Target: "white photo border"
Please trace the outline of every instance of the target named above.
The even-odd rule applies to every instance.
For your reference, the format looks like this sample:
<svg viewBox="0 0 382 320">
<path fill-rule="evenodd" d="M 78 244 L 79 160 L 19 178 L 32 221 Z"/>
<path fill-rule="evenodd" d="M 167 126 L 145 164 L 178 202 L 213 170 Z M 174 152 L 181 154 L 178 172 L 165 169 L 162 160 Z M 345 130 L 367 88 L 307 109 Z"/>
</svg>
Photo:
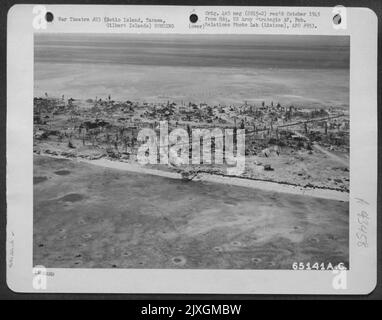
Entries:
<svg viewBox="0 0 382 320">
<path fill-rule="evenodd" d="M 293 34 L 340 35 L 350 36 L 350 183 L 350 248 L 350 269 L 347 273 L 347 290 L 336 290 L 333 285 L 334 274 L 330 271 L 256 270 L 104 269 L 47 269 L 53 276 L 47 278 L 47 288 L 43 290 L 33 289 L 33 112 L 33 54 L 34 50 L 33 5 L 15 5 L 8 11 L 7 44 L 7 272 L 7 283 L 10 289 L 17 292 L 76 293 L 198 293 L 221 294 L 368 294 L 374 290 L 377 282 L 377 83 L 377 30 L 378 18 L 372 10 L 365 8 L 346 8 L 347 18 L 347 29 L 335 29 L 332 24 L 333 8 L 315 8 L 321 13 L 317 30 L 301 30 Z M 127 12 L 129 16 L 162 16 L 176 25 L 173 33 L 227 33 L 226 30 L 216 28 L 213 32 L 190 30 L 188 18 L 191 12 L 205 12 L 209 7 L 163 6 L 136 6 L 46 5 L 47 10 L 56 14 L 70 15 L 71 11 L 77 15 L 116 15 Z M 40 32 L 91 33 L 111 33 L 106 28 L 73 23 L 64 25 L 55 23 Z M 358 245 L 359 222 L 357 215 L 365 211 L 369 217 L 368 236 L 369 247 L 363 248 Z M 240 29 L 228 29 L 231 34 L 251 34 L 254 30 Z M 213 7 L 214 10 L 233 10 L 241 7 Z M 263 29 L 255 34 L 272 34 L 276 32 Z M 278 30 L 277 34 L 292 34 L 286 30 Z M 278 10 L 284 10 L 288 7 L 279 7 Z M 242 7 L 243 10 L 256 7 Z M 266 10 L 274 7 L 261 7 Z M 313 8 L 294 8 L 304 10 Z M 167 29 L 159 33 L 167 33 Z"/>
</svg>

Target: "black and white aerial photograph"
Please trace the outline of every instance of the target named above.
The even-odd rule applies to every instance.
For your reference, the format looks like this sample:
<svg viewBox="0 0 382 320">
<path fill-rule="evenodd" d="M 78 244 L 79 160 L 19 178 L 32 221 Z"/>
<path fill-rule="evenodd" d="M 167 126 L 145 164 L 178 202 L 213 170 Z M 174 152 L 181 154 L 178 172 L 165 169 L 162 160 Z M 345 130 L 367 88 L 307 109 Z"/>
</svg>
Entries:
<svg viewBox="0 0 382 320">
<path fill-rule="evenodd" d="M 349 268 L 349 157 L 350 135 L 349 102 L 350 37 L 317 35 L 102 34 L 41 33 L 34 34 L 33 205 L 33 265 L 56 268 L 287 270 L 299 269 L 327 270 L 340 265 Z"/>
</svg>

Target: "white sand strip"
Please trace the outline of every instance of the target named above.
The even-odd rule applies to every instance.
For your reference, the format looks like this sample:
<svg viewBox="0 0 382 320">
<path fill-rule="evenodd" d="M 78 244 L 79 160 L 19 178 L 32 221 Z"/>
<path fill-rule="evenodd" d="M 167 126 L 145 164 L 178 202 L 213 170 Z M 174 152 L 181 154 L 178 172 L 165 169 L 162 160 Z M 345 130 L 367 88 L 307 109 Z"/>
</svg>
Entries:
<svg viewBox="0 0 382 320">
<path fill-rule="evenodd" d="M 218 183 L 222 183 L 232 185 L 250 188 L 260 189 L 265 191 L 285 193 L 291 194 L 308 196 L 325 199 L 342 201 L 349 202 L 349 195 L 347 192 L 343 192 L 335 190 L 325 189 L 310 188 L 306 187 L 302 187 L 286 184 L 282 184 L 275 182 L 264 181 L 222 176 L 205 174 L 199 175 L 197 180 L 213 182 Z"/>
<path fill-rule="evenodd" d="M 77 159 L 78 161 L 90 164 L 109 168 L 114 169 L 133 172 L 146 174 L 159 176 L 176 179 L 181 179 L 181 174 L 174 172 L 167 172 L 162 170 L 152 169 L 146 168 L 137 164 L 126 163 L 126 162 L 113 161 L 105 159 L 90 160 L 84 159 Z"/>
<path fill-rule="evenodd" d="M 325 199 L 349 202 L 349 193 L 334 190 L 303 187 L 295 186 L 287 184 L 282 184 L 275 182 L 257 180 L 253 180 L 241 178 L 222 176 L 204 173 L 200 173 L 193 181 L 203 181 L 237 186 L 262 190 L 272 192 L 276 192 L 315 197 Z M 51 157 L 53 158 L 66 159 L 103 167 L 120 170 L 165 177 L 175 179 L 182 179 L 181 173 L 172 172 L 168 172 L 161 170 L 146 168 L 137 164 L 115 161 L 105 159 L 91 160 L 79 158 L 68 158 L 61 156 L 56 156 L 49 154 L 42 153 L 41 155 Z"/>
<path fill-rule="evenodd" d="M 349 202 L 349 193 L 334 190 L 302 187 L 285 184 L 281 184 L 276 182 L 271 182 L 258 180 L 254 180 L 232 177 L 222 176 L 204 173 L 200 173 L 193 181 L 203 181 L 238 186 L 242 187 L 258 189 L 266 191 L 308 196 L 325 199 Z M 122 162 L 112 161 L 105 159 L 93 160 L 79 159 L 79 161 L 91 164 L 109 168 L 134 172 L 153 175 L 176 179 L 182 179 L 181 174 L 174 172 L 168 172 L 160 170 L 146 168 L 137 164 L 133 164 Z"/>
</svg>

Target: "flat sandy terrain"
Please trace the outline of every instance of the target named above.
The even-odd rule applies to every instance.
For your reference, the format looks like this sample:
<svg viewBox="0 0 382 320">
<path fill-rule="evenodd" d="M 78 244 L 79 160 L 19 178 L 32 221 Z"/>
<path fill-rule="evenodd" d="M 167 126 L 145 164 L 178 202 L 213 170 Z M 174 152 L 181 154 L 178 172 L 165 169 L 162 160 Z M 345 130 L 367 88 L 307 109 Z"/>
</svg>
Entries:
<svg viewBox="0 0 382 320">
<path fill-rule="evenodd" d="M 345 202 L 272 192 L 200 181 L 185 182 L 180 180 L 129 172 L 106 168 L 64 159 L 56 159 L 35 155 L 34 172 L 34 263 L 52 268 L 147 268 L 264 269 L 291 269 L 293 262 L 344 263 L 348 266 L 348 243 L 349 203 Z"/>
</svg>

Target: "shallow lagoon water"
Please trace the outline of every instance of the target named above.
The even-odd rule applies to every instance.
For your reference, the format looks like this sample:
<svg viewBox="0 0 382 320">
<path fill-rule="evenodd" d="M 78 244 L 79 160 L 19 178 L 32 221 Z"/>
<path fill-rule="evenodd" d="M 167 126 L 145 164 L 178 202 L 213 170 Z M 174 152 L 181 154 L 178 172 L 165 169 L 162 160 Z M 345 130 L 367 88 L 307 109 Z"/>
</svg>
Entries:
<svg viewBox="0 0 382 320">
<path fill-rule="evenodd" d="M 269 102 L 316 107 L 323 106 L 348 106 L 349 98 L 349 37 L 299 36 L 290 37 L 270 36 L 193 36 L 177 35 L 167 36 L 131 35 L 115 36 L 89 35 L 55 35 L 36 35 L 35 40 L 35 96 L 42 96 L 46 93 L 52 96 L 83 99 L 106 98 L 111 95 L 113 99 L 153 102 L 164 101 L 207 103 L 214 104 L 235 104 Z"/>
</svg>

